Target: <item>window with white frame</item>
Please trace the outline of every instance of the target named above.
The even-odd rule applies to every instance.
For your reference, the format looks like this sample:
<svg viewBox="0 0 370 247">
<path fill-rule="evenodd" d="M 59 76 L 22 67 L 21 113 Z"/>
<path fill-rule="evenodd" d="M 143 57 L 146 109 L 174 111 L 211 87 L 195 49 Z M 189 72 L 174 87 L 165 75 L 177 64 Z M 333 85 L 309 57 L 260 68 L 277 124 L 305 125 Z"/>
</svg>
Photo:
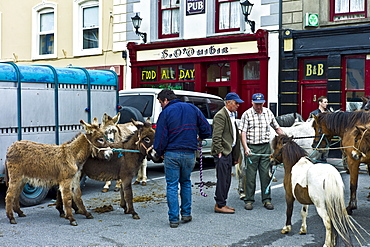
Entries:
<svg viewBox="0 0 370 247">
<path fill-rule="evenodd" d="M 43 2 L 33 7 L 32 20 L 32 55 L 33 59 L 48 59 L 56 57 L 56 29 L 55 31 L 56 23 L 56 4 L 51 2 L 43 1 Z"/>
<path fill-rule="evenodd" d="M 330 17 L 331 21 L 336 21 L 354 19 L 358 19 L 365 18 L 367 17 L 366 8 L 366 4 L 365 0 L 330 0 Z"/>
<path fill-rule="evenodd" d="M 180 1 L 178 0 L 158 0 L 159 12 L 159 38 L 179 37 L 179 31 L 180 11 Z"/>
<path fill-rule="evenodd" d="M 216 23 L 215 28 L 216 26 L 216 32 L 225 32 L 236 31 L 240 30 L 240 15 L 241 11 L 240 2 L 239 0 L 216 0 Z"/>
<path fill-rule="evenodd" d="M 73 35 L 74 47 L 74 55 L 80 56 L 85 55 L 94 55 L 102 53 L 101 46 L 102 39 L 101 32 L 101 16 L 100 1 L 92 1 L 76 0 L 74 7 L 74 22 L 75 22 Z"/>
</svg>

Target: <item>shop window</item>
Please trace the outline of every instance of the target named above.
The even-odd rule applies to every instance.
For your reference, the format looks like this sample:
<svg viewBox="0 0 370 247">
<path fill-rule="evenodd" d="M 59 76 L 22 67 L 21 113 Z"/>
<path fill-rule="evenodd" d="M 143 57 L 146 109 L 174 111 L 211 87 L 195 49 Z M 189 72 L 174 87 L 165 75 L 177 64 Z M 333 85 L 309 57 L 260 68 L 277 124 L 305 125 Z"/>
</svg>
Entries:
<svg viewBox="0 0 370 247">
<path fill-rule="evenodd" d="M 230 81 L 230 64 L 228 63 L 218 63 L 214 64 L 210 64 L 207 69 L 207 82 L 217 82 Z"/>
<path fill-rule="evenodd" d="M 240 29 L 240 17 L 241 11 L 240 2 L 239 0 L 235 1 L 236 0 L 216 0 L 216 28 L 215 32 L 222 32 L 239 31 Z"/>
<path fill-rule="evenodd" d="M 189 80 L 195 80 L 195 72 L 194 65 L 192 64 L 185 64 L 183 65 L 179 65 L 178 67 L 178 71 L 179 75 L 178 76 L 178 80 L 182 81 Z"/>
<path fill-rule="evenodd" d="M 158 0 L 159 18 L 159 38 L 163 38 L 178 37 L 179 35 L 179 31 L 180 9 L 180 0 Z"/>
<path fill-rule="evenodd" d="M 362 101 L 361 96 L 365 96 L 365 58 L 346 58 L 345 61 L 345 83 L 346 105 L 346 110 L 349 111 L 360 109 L 362 105 Z"/>
<path fill-rule="evenodd" d="M 48 59 L 56 57 L 55 51 L 56 51 L 55 43 L 56 37 L 56 29 L 55 31 L 56 23 L 56 3 L 46 2 L 43 4 L 36 5 L 33 9 L 33 46 L 32 51 L 34 59 Z"/>
<path fill-rule="evenodd" d="M 160 69 L 160 80 L 176 80 L 176 66 L 161 66 Z"/>
<path fill-rule="evenodd" d="M 247 61 L 243 67 L 243 79 L 246 80 L 259 80 L 260 78 L 260 62 L 258 61 Z"/>
<path fill-rule="evenodd" d="M 367 17 L 366 8 L 366 4 L 365 0 L 331 0 L 330 5 L 331 3 L 330 10 L 330 15 L 331 21 L 347 20 L 352 19 L 366 18 Z"/>
</svg>

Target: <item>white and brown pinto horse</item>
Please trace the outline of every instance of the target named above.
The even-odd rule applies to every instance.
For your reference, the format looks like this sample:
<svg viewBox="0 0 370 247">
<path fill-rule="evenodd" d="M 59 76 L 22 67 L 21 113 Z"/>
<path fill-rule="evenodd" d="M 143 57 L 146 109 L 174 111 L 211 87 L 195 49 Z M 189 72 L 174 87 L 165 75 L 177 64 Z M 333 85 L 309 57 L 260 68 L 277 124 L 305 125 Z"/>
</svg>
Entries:
<svg viewBox="0 0 370 247">
<path fill-rule="evenodd" d="M 21 211 L 18 199 L 23 188 L 26 183 L 30 183 L 34 186 L 45 187 L 49 188 L 58 184 L 62 199 L 61 204 L 66 210 L 65 218 L 69 220 L 71 225 L 77 225 L 76 221 L 73 217 L 71 208 L 73 199 L 79 209 L 79 213 L 84 215 L 88 218 L 93 218 L 86 209 L 81 198 L 81 191 L 79 187 L 81 171 L 87 159 L 98 154 L 105 159 L 110 159 L 112 155 L 112 148 L 107 148 L 108 143 L 105 137 L 104 131 L 95 124 L 88 124 L 81 120 L 80 122 L 87 134 L 80 134 L 71 141 L 60 145 L 53 145 L 37 143 L 29 141 L 18 141 L 12 144 L 8 149 L 5 163 L 8 186 L 5 202 L 6 204 L 6 214 L 12 224 L 17 224 L 12 211 L 17 213 L 19 217 L 27 216 Z"/>
<path fill-rule="evenodd" d="M 351 245 L 350 234 L 355 234 L 357 240 L 360 235 L 347 214 L 344 202 L 344 185 L 341 177 L 336 168 L 329 164 L 325 163 L 321 163 L 313 164 L 306 156 L 307 153 L 289 137 L 285 135 L 274 137 L 272 144 L 274 151 L 270 157 L 273 163 L 283 163 L 285 172 L 284 179 L 284 183 L 286 203 L 287 207 L 286 212 L 286 223 L 281 232 L 282 233 L 287 233 L 291 231 L 291 220 L 293 209 L 293 205 L 295 200 L 302 204 L 301 217 L 302 215 L 302 222 L 299 234 L 307 234 L 307 229 L 306 220 L 308 213 L 308 205 L 315 205 L 318 213 L 322 219 L 326 229 L 325 246 L 335 246 L 335 233 L 336 231 L 346 245 Z"/>
</svg>

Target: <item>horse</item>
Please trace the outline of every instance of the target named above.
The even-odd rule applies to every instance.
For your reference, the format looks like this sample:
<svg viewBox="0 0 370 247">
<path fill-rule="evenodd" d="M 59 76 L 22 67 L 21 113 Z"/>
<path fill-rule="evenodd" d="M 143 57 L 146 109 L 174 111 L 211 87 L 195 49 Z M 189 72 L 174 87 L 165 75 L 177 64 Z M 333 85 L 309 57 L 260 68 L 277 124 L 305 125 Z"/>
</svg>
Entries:
<svg viewBox="0 0 370 247">
<path fill-rule="evenodd" d="M 82 172 L 92 179 L 100 181 L 116 180 L 121 179 L 122 183 L 120 192 L 121 198 L 120 206 L 124 209 L 125 214 L 131 214 L 133 219 L 140 219 L 139 215 L 135 212 L 133 205 L 133 196 L 131 182 L 133 178 L 137 173 L 145 157 L 149 159 L 155 159 L 155 153 L 152 147 L 154 140 L 155 131 L 151 126 L 151 122 L 147 120 L 145 123 L 132 120 L 132 122 L 135 126 L 137 130 L 132 134 L 128 136 L 120 142 L 111 143 L 109 146 L 114 150 L 120 152 L 114 152 L 112 158 L 108 161 L 100 159 L 96 157 L 90 157 L 86 162 L 83 168 Z M 58 194 L 57 196 L 56 208 L 59 212 L 62 217 L 64 213 Z"/>
<path fill-rule="evenodd" d="M 284 177 L 284 184 L 286 203 L 287 207 L 286 212 L 286 223 L 281 232 L 285 234 L 291 231 L 291 220 L 293 209 L 293 205 L 295 200 L 302 204 L 301 214 L 302 218 L 302 222 L 299 234 L 307 234 L 307 229 L 306 220 L 308 213 L 308 205 L 315 205 L 317 212 L 322 219 L 326 229 L 325 246 L 335 246 L 335 230 L 347 246 L 351 244 L 350 233 L 360 235 L 358 231 L 351 221 L 345 207 L 344 198 L 344 185 L 341 177 L 336 168 L 329 164 L 325 163 L 320 163 L 314 164 L 306 157 L 307 153 L 297 143 L 293 141 L 293 138 L 286 135 L 281 135 L 274 138 L 272 142 L 273 153 L 270 157 L 271 161 L 274 165 L 283 163 L 285 172 Z"/>
<path fill-rule="evenodd" d="M 281 127 L 290 127 L 296 123 L 299 122 L 304 122 L 304 121 L 301 115 L 297 113 L 289 113 L 287 114 L 286 114 L 275 117 L 276 120 L 280 126 Z"/>
<path fill-rule="evenodd" d="M 80 123 L 86 131 L 85 135 L 81 133 L 71 141 L 60 145 L 53 145 L 37 143 L 23 140 L 15 142 L 9 147 L 7 151 L 5 164 L 8 187 L 5 200 L 6 206 L 6 213 L 12 225 L 17 223 L 14 217 L 13 210 L 21 217 L 27 216 L 20 210 L 19 199 L 20 194 L 25 184 L 29 183 L 34 186 L 45 187 L 50 187 L 58 184 L 61 195 L 61 205 L 64 206 L 66 211 L 65 218 L 69 220 L 71 225 L 76 226 L 78 222 L 73 218 L 71 206 L 73 198 L 79 209 L 79 213 L 83 214 L 89 219 L 94 218 L 86 209 L 81 198 L 81 191 L 79 185 L 79 180 L 83 166 L 87 159 L 91 156 L 95 156 L 100 152 L 105 160 L 111 159 L 112 151 L 109 147 L 103 131 L 95 124 L 89 124 L 80 119 Z"/>
<path fill-rule="evenodd" d="M 314 121 L 313 126 L 315 130 L 315 136 L 313 144 L 313 147 L 326 148 L 333 136 L 338 136 L 342 139 L 341 143 L 342 151 L 346 159 L 348 168 L 350 175 L 350 200 L 347 209 L 348 214 L 352 214 L 354 209 L 357 209 L 357 199 L 356 194 L 358 183 L 358 176 L 360 163 L 370 164 L 369 160 L 365 159 L 363 163 L 360 159 L 353 158 L 352 154 L 355 144 L 354 131 L 356 127 L 354 126 L 365 125 L 370 122 L 370 112 L 366 111 L 360 111 L 348 112 L 338 111 L 340 112 L 326 113 L 321 113 L 314 117 Z M 362 138 L 367 140 L 368 136 L 366 133 L 366 138 Z"/>
</svg>

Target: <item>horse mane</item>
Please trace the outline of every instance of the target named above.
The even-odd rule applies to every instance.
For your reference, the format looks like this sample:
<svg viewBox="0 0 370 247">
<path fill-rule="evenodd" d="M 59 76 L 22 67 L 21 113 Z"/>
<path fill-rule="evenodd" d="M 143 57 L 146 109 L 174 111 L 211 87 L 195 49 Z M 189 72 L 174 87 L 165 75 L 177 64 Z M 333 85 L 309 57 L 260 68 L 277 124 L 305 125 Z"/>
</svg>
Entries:
<svg viewBox="0 0 370 247">
<path fill-rule="evenodd" d="M 274 149 L 276 149 L 277 145 L 280 141 L 280 139 L 283 144 L 282 148 L 281 146 L 281 151 L 282 155 L 288 159 L 292 166 L 299 161 L 300 157 L 307 156 L 307 152 L 301 147 L 290 137 L 286 135 L 280 135 L 276 137 L 275 137 L 272 143 L 273 150 Z"/>
<path fill-rule="evenodd" d="M 343 133 L 352 128 L 358 124 L 365 124 L 370 122 L 370 112 L 369 112 L 361 110 L 359 111 L 347 112 L 343 111 L 333 112 L 326 112 L 318 114 L 317 118 L 319 126 L 320 125 L 324 122 L 327 127 L 327 128 L 332 130 L 335 133 Z"/>
</svg>

